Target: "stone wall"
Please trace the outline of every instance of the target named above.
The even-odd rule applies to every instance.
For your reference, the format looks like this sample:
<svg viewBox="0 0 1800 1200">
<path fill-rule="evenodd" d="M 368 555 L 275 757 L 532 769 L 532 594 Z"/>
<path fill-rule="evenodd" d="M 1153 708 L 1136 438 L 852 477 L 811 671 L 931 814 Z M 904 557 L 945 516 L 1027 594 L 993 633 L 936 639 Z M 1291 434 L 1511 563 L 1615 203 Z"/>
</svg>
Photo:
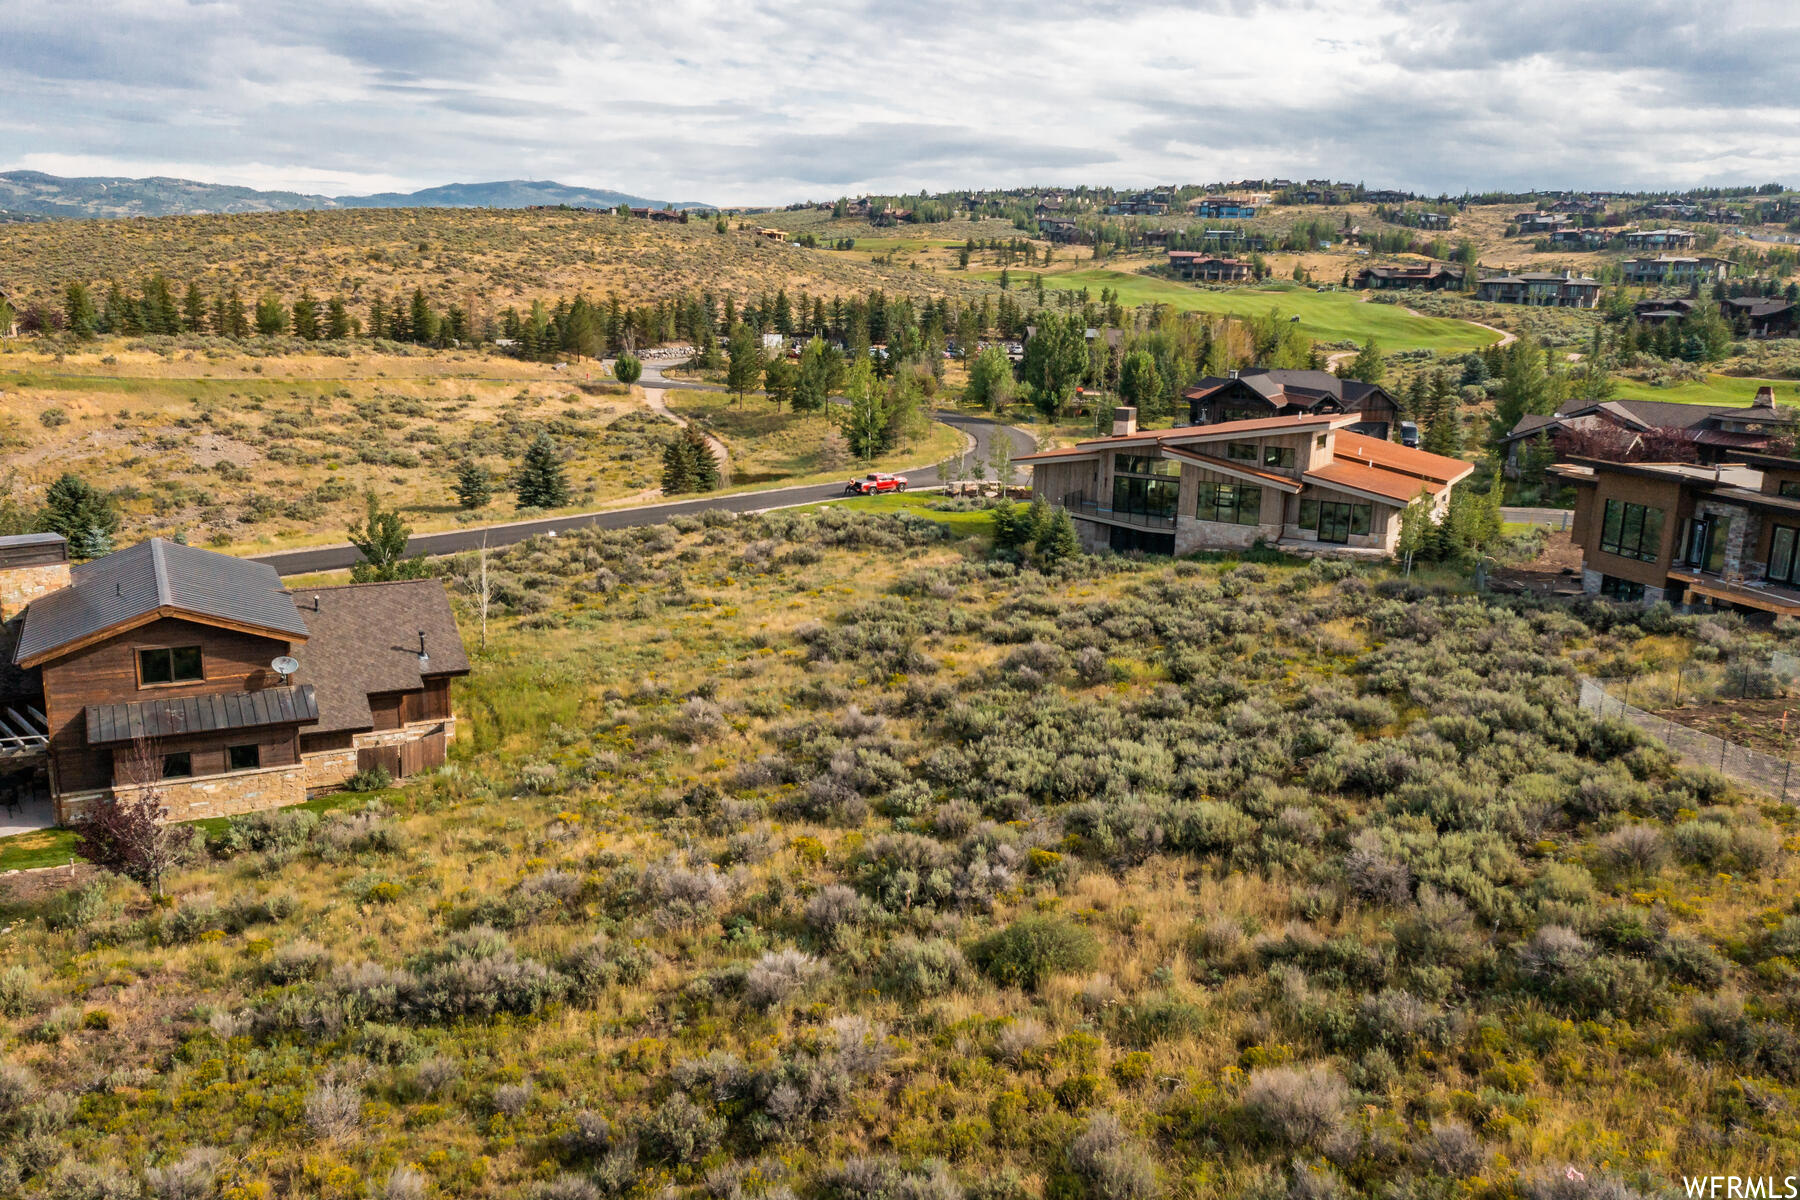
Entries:
<svg viewBox="0 0 1800 1200">
<path fill-rule="evenodd" d="M 303 754 L 302 761 L 305 772 L 305 786 L 309 792 L 335 788 L 340 786 L 356 772 L 357 755 L 355 748 L 343 748 Z"/>
<path fill-rule="evenodd" d="M 1183 516 L 1177 518 L 1176 537 L 1176 554 L 1184 555 L 1206 550 L 1247 549 L 1260 539 L 1272 543 L 1280 538 L 1282 527 L 1278 524 L 1240 525 L 1231 523 L 1207 521 Z"/>
<path fill-rule="evenodd" d="M 10 620 L 32 601 L 41 596 L 70 585 L 70 563 L 60 562 L 8 568 L 0 571 L 0 620 Z"/>
<path fill-rule="evenodd" d="M 165 780 L 156 785 L 170 821 L 187 821 L 240 814 L 298 804 L 307 798 L 306 767 L 298 764 L 179 780 Z M 57 799 L 57 822 L 64 825 L 78 816 L 90 805 L 108 795 L 105 791 L 64 796 Z M 114 789 L 111 794 L 122 800 L 132 799 L 140 789 L 128 786 Z"/>
</svg>

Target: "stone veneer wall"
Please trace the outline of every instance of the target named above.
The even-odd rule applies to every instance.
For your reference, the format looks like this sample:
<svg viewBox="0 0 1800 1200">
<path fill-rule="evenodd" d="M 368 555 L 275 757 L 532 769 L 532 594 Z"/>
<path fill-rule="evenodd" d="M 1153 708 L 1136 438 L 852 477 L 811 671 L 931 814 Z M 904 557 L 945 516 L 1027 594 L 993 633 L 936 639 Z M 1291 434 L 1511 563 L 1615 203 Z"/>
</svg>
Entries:
<svg viewBox="0 0 1800 1200">
<path fill-rule="evenodd" d="M 36 598 L 69 585 L 71 581 L 69 562 L 60 562 L 8 568 L 0 571 L 0 620 L 9 620 Z"/>
<path fill-rule="evenodd" d="M 291 765 L 179 780 L 165 780 L 157 785 L 170 821 L 186 821 L 234 815 L 298 804 L 307 798 L 306 770 L 302 764 Z M 66 825 L 107 793 L 95 792 L 61 797 L 57 801 L 57 822 Z M 131 799 L 140 789 L 128 786 L 114 789 L 112 794 L 122 800 Z"/>
</svg>

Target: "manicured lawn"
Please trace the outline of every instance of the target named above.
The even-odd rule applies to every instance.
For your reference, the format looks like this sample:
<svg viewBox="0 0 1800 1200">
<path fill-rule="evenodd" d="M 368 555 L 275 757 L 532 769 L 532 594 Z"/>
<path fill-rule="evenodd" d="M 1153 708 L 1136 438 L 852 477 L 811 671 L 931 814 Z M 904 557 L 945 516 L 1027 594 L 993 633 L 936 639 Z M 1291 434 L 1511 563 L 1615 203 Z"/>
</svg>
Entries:
<svg viewBox="0 0 1800 1200">
<path fill-rule="evenodd" d="M 992 534 L 992 515 L 990 510 L 958 511 L 936 511 L 931 506 L 942 501 L 942 495 L 930 493 L 889 494 L 827 502 L 833 507 L 840 507 L 869 512 L 892 513 L 910 511 L 946 526 L 955 540 Z M 826 506 L 819 504 L 804 507 L 814 509 Z"/>
<path fill-rule="evenodd" d="M 787 411 L 777 412 L 766 398 L 751 395 L 739 404 L 727 393 L 683 390 L 667 392 L 666 402 L 672 412 L 694 420 L 725 443 L 731 456 L 730 490 L 824 482 L 872 470 L 893 471 L 932 465 L 963 451 L 964 435 L 943 424 L 931 421 L 922 436 L 868 465 L 856 464 L 834 468 L 823 465 L 821 451 L 825 436 L 832 427 L 829 414 L 797 414 Z"/>
<path fill-rule="evenodd" d="M 1460 320 L 1410 315 L 1399 305 L 1361 302 L 1357 293 L 1338 291 L 1321 293 L 1293 284 L 1206 290 L 1179 281 L 1102 268 L 1044 274 L 1045 288 L 1076 290 L 1086 287 L 1096 299 L 1102 288 L 1117 289 L 1121 303 L 1130 306 L 1151 303 L 1165 303 L 1180 311 L 1202 311 L 1253 318 L 1273 310 L 1300 318 L 1301 330 L 1318 342 L 1365 341 L 1374 336 L 1386 353 L 1406 349 L 1431 349 L 1441 355 L 1458 354 L 1487 346 L 1498 339 L 1498 335 Z M 1014 287 L 1019 278 L 1029 277 L 1027 272 L 1016 272 Z"/>
<path fill-rule="evenodd" d="M 1706 377 L 1704 381 L 1661 387 L 1630 379 L 1618 379 L 1617 396 L 1622 399 L 1643 399 L 1719 406 L 1748 405 L 1753 399 L 1758 387 L 1766 383 L 1773 385 L 1778 405 L 1800 405 L 1800 384 L 1793 381 L 1767 381 L 1713 374 Z"/>
</svg>

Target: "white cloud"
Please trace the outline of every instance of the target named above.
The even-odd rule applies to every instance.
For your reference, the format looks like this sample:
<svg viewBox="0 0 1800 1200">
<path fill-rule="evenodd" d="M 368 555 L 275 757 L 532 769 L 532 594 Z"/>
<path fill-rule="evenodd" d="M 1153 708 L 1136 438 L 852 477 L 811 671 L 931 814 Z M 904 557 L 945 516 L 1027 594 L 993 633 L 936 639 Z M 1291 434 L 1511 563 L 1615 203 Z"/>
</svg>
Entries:
<svg viewBox="0 0 1800 1200">
<path fill-rule="evenodd" d="M 1768 0 L 1728 0 L 1703 12 L 1680 0 L 1281 0 L 1105 5 L 999 0 L 979 7 L 922 3 L 615 3 L 606 0 L 210 0 L 188 4 L 93 0 L 75 21 L 59 6 L 12 5 L 0 12 L 0 100 L 11 117 L 6 166 L 105 174 L 168 173 L 251 186 L 343 193 L 500 178 L 551 178 L 671 199 L 766 203 L 849 192 L 1046 182 L 1198 181 L 1247 174 L 1320 174 L 1433 190 L 1536 185 L 1650 186 L 1795 177 L 1800 161 L 1800 7 Z"/>
</svg>

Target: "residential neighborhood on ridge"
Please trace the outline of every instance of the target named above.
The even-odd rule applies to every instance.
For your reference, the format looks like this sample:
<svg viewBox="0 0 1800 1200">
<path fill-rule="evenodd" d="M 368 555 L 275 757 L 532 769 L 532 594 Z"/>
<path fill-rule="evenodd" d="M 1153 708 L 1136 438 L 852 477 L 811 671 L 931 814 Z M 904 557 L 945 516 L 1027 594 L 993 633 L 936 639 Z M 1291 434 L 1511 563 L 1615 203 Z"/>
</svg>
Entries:
<svg viewBox="0 0 1800 1200">
<path fill-rule="evenodd" d="M 1800 126 L 1800 8 L 1378 3 L 1043 6 L 335 4 L 94 2 L 0 8 L 7 153 L 0 162 L 0 1200 L 1800 1200 Z"/>
</svg>

